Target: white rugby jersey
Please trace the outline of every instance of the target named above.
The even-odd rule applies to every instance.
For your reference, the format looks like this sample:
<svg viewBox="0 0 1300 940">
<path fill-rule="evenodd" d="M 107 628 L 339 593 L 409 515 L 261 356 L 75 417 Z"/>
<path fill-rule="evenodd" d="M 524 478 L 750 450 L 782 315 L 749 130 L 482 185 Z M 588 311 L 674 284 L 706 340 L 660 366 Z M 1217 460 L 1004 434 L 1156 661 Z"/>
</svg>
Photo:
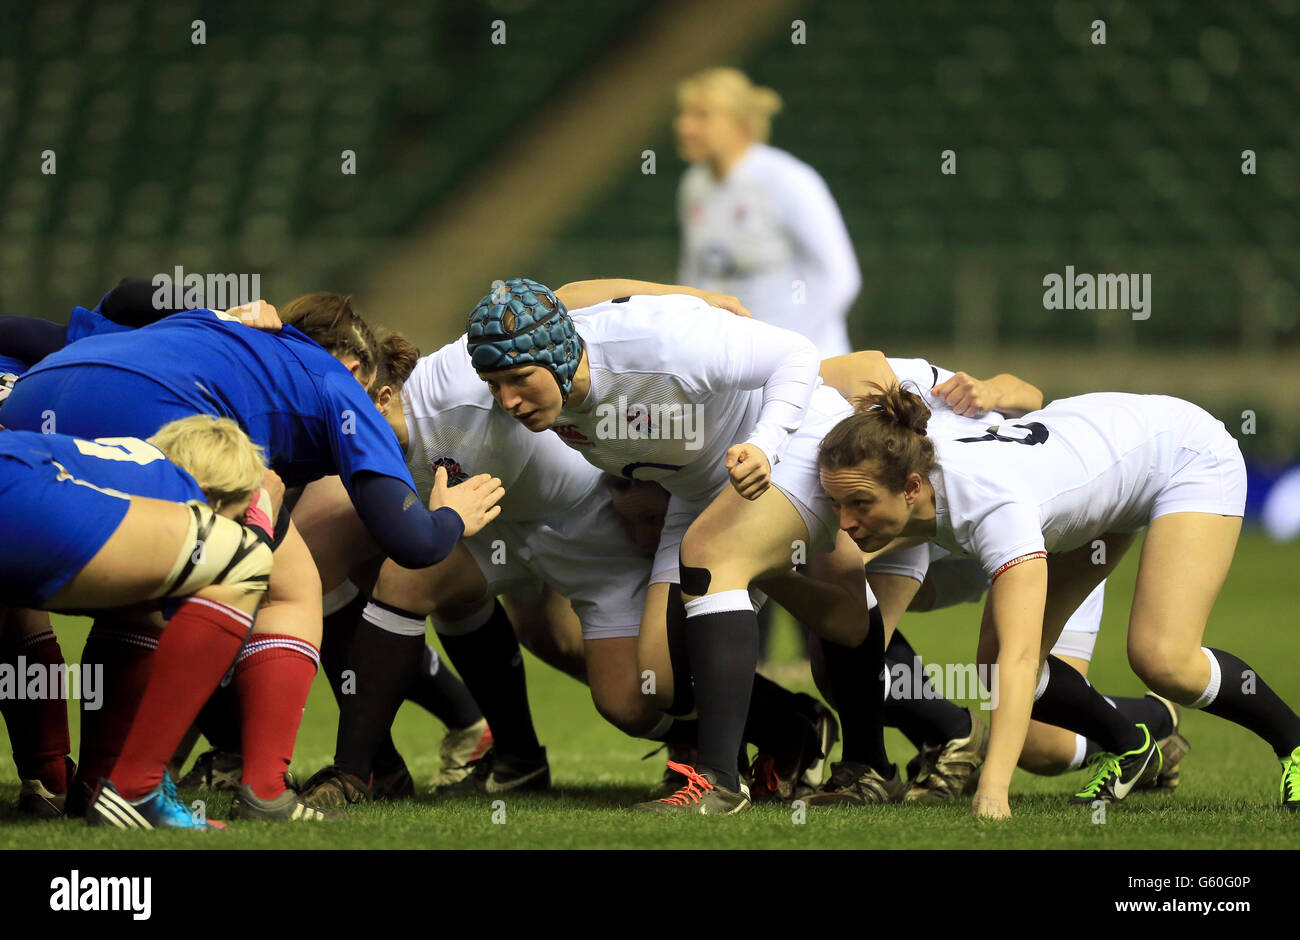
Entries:
<svg viewBox="0 0 1300 940">
<path fill-rule="evenodd" d="M 534 434 L 495 405 L 493 395 L 472 366 L 465 335 L 418 361 L 401 394 L 409 438 L 407 461 L 422 501 L 428 501 L 438 465 L 446 467 L 451 484 L 480 473 L 490 473 L 500 478 L 505 491 L 500 519 L 513 522 L 535 521 L 566 513 L 578 505 L 599 485 L 600 473 L 550 434 Z"/>
<path fill-rule="evenodd" d="M 798 335 L 712 307 L 698 298 L 682 295 L 652 296 L 639 295 L 574 311 L 574 324 L 585 345 L 592 387 L 582 404 L 565 406 L 551 430 L 594 465 L 616 476 L 657 481 L 674 495 L 689 502 L 708 501 L 730 482 L 724 456 L 731 445 L 746 441 L 760 448 L 775 466 L 802 421 L 819 378 L 819 356 L 811 343 Z"/>
<path fill-rule="evenodd" d="M 985 433 L 934 439 L 938 466 L 931 476 L 936 502 L 936 543 L 952 552 L 977 557 L 990 577 L 1010 560 L 1036 552 L 1062 552 L 1075 549 L 1106 533 L 1136 531 L 1148 523 L 1155 500 L 1189 448 L 1217 446 L 1230 439 L 1223 425 L 1193 404 L 1167 396 L 1098 393 L 1057 400 L 1038 411 L 986 427 Z"/>
<path fill-rule="evenodd" d="M 683 284 L 734 294 L 762 321 L 800 333 L 813 341 L 824 358 L 850 353 L 846 315 L 862 284 L 858 262 L 841 214 L 825 182 L 814 169 L 785 151 L 763 144 L 753 144 L 722 180 L 716 180 L 708 168 L 697 164 L 687 169 L 678 188 L 678 207 L 682 244 L 679 278 Z"/>
<path fill-rule="evenodd" d="M 959 415 L 943 400 L 931 394 L 931 389 L 952 378 L 955 373 L 922 359 L 885 358 L 894 373 L 900 386 L 919 395 L 931 412 L 931 417 L 927 425 L 927 435 L 933 439 L 962 436 L 973 429 L 981 429 L 1004 420 L 1000 413 L 990 411 L 975 419 Z"/>
</svg>

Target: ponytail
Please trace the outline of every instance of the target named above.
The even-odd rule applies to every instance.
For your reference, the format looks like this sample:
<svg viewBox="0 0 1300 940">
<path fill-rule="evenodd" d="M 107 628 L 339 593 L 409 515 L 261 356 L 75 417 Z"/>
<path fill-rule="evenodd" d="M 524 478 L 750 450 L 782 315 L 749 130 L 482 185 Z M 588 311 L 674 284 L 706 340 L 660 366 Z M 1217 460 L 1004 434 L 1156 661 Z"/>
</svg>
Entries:
<svg viewBox="0 0 1300 940">
<path fill-rule="evenodd" d="M 856 466 L 865 462 L 875 463 L 875 476 L 892 492 L 901 492 L 911 474 L 915 473 L 925 478 L 935 469 L 936 461 L 933 442 L 925 435 L 931 413 L 920 396 L 893 383 L 889 387 L 875 386 L 879 392 L 854 398 L 855 414 L 841 421 L 821 442 L 818 459 L 819 468 L 833 470 Z"/>
</svg>

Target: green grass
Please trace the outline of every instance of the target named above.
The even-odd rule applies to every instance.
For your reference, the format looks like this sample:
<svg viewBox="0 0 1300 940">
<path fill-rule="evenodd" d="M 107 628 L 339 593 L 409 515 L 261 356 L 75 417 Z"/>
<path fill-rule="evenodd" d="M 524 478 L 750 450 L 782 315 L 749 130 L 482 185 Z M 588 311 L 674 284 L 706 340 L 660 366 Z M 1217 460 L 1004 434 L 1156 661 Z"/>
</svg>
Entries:
<svg viewBox="0 0 1300 940">
<path fill-rule="evenodd" d="M 0 747 L 0 848 L 836 848 L 1300 848 L 1300 818 L 1276 809 L 1278 766 L 1269 748 L 1248 732 L 1205 714 L 1191 713 L 1183 724 L 1194 750 L 1183 766 L 1181 788 L 1173 795 L 1141 794 L 1106 810 L 1105 824 L 1094 824 L 1092 809 L 1065 805 L 1065 798 L 1080 785 L 1079 774 L 1043 779 L 1018 772 L 1013 791 L 1013 820 L 997 824 L 977 823 L 967 815 L 965 804 L 931 808 L 891 806 L 859 811 L 840 809 L 808 810 L 805 823 L 795 825 L 789 808 L 764 806 L 732 819 L 640 817 L 627 811 L 662 772 L 659 758 L 641 761 L 650 744 L 624 737 L 597 718 L 584 687 L 530 659 L 529 680 L 539 734 L 547 746 L 557 791 L 544 796 L 504 796 L 504 823 L 494 823 L 491 801 L 438 802 L 426 797 L 411 803 L 353 807 L 348 820 L 325 825 L 237 824 L 224 833 L 125 833 L 88 828 L 78 821 L 29 823 L 14 816 L 17 783 L 4 736 Z M 1289 703 L 1300 703 L 1300 677 L 1296 670 L 1295 550 L 1246 535 L 1208 632 L 1207 642 L 1231 650 L 1254 666 Z M 1105 694 L 1136 695 L 1143 690 L 1125 663 L 1124 629 L 1137 555 L 1136 547 L 1114 578 L 1091 678 Z M 979 607 L 965 606 L 904 621 L 909 638 L 928 661 L 963 662 L 972 660 Z M 337 711 L 323 679 L 316 681 L 295 753 L 294 768 L 300 780 L 330 760 Z M 408 704 L 400 715 L 394 735 L 418 782 L 435 773 L 441 726 L 425 713 Z M 59 626 L 63 650 L 72 656 L 80 649 L 86 622 L 68 620 Z M 889 732 L 891 757 L 905 762 L 913 753 L 899 734 Z M 210 796 L 208 815 L 221 819 L 230 797 Z M 779 647 L 791 649 L 788 634 Z"/>
</svg>

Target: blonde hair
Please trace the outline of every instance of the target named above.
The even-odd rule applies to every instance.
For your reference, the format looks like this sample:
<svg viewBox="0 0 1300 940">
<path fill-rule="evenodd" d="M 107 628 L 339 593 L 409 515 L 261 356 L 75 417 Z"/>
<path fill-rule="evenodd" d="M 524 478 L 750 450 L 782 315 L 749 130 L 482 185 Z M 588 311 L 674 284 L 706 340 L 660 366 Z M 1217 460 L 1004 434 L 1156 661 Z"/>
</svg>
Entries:
<svg viewBox="0 0 1300 940">
<path fill-rule="evenodd" d="M 194 415 L 165 424 L 148 441 L 165 453 L 170 460 L 193 476 L 207 498 L 213 511 L 219 511 L 223 506 L 242 502 L 258 490 L 262 484 L 266 467 L 262 449 L 254 443 L 233 419 L 201 415 Z"/>
<path fill-rule="evenodd" d="M 696 90 L 707 90 L 746 128 L 753 140 L 764 143 L 769 139 L 771 118 L 781 110 L 783 102 L 780 95 L 771 88 L 755 86 L 745 73 L 736 68 L 726 67 L 713 67 L 701 71 L 681 81 L 678 86 L 679 107 L 687 95 Z"/>
</svg>

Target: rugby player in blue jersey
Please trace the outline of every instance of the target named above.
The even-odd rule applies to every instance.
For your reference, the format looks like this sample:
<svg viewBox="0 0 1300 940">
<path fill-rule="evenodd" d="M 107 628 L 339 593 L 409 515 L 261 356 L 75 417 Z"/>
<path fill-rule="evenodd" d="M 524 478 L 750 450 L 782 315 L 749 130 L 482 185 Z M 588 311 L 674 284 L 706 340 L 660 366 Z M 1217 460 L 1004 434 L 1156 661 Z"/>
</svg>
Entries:
<svg viewBox="0 0 1300 940">
<path fill-rule="evenodd" d="M 168 758 L 205 699 L 230 666 L 251 629 L 256 609 L 267 591 L 272 563 L 272 516 L 277 510 L 284 486 L 265 467 L 260 452 L 232 420 L 193 416 L 166 425 L 149 441 L 123 437 L 88 440 L 53 434 L 0 430 L 0 528 L 7 536 L 0 544 L 0 605 L 77 613 L 142 604 L 151 612 L 163 603 L 171 610 L 131 732 L 89 819 L 125 828 L 205 828 L 178 799 L 164 768 Z M 45 794 L 53 809 L 58 797 Z"/>
<path fill-rule="evenodd" d="M 90 336 L 48 356 L 24 375 L 0 409 L 0 424 L 13 428 L 97 436 L 147 437 L 170 420 L 199 413 L 232 418 L 265 451 L 269 465 L 293 488 L 330 473 L 341 476 L 361 519 L 385 553 L 400 564 L 423 567 L 443 559 L 463 534 L 472 534 L 494 517 L 502 491 L 498 481 L 484 473 L 450 490 L 443 474 L 433 491 L 428 512 L 420 505 L 395 436 L 365 392 L 375 365 L 373 336 L 345 296 L 312 293 L 288 305 L 280 331 L 249 330 L 236 315 L 208 310 L 185 311 L 130 332 Z M 268 805 L 280 798 L 306 696 L 317 666 L 321 616 L 319 577 L 305 545 L 290 522 L 276 547 L 276 573 L 251 642 L 241 652 L 232 683 L 242 707 L 243 783 Z M 82 778 L 91 781 L 107 774 L 126 734 L 154 638 L 145 629 L 105 619 L 92 632 L 83 661 L 100 662 L 137 692 L 121 710 L 102 708 L 90 730 L 100 743 L 89 759 L 83 748 Z"/>
</svg>

